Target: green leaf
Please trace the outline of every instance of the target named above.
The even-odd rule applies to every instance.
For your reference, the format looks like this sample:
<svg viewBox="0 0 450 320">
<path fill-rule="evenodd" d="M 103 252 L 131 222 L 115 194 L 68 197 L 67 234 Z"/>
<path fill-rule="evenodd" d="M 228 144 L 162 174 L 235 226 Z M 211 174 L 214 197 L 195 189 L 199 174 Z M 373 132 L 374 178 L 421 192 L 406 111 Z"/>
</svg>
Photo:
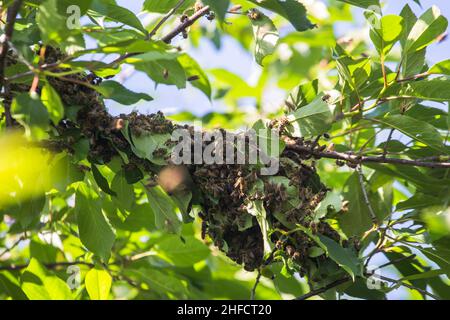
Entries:
<svg viewBox="0 0 450 320">
<path fill-rule="evenodd" d="M 71 30 L 68 29 L 66 24 L 67 18 L 62 15 L 58 7 L 59 0 L 45 0 L 39 7 L 39 9 L 36 14 L 36 22 L 41 32 L 41 36 L 44 43 L 59 43 L 64 42 L 69 35 Z"/>
<path fill-rule="evenodd" d="M 137 103 L 142 100 L 148 101 L 152 101 L 154 99 L 147 94 L 143 93 L 137 93 L 129 90 L 121 84 L 115 81 L 110 80 L 108 81 L 104 81 L 96 88 L 104 97 L 104 98 L 113 100 L 121 104 L 126 105 L 132 105 Z"/>
<path fill-rule="evenodd" d="M 443 142 L 441 136 L 437 130 L 431 125 L 425 122 L 417 120 L 408 116 L 402 115 L 391 115 L 383 118 L 375 119 L 374 120 L 397 130 L 417 141 L 418 141 L 442 153 L 443 147 Z"/>
<path fill-rule="evenodd" d="M 106 270 L 98 268 L 93 268 L 86 274 L 85 281 L 86 289 L 89 295 L 92 300 L 108 300 L 111 288 L 112 282 L 112 278 Z"/>
<path fill-rule="evenodd" d="M 165 237 L 162 241 L 157 244 L 157 250 L 158 254 L 165 258 L 178 267 L 186 267 L 194 265 L 196 263 L 205 259 L 210 255 L 210 251 L 208 247 L 200 241 L 193 236 L 182 237 L 184 241 L 181 241 L 180 237 L 175 235 Z"/>
<path fill-rule="evenodd" d="M 414 209 L 422 209 L 427 207 L 434 206 L 441 204 L 442 204 L 442 200 L 433 196 L 420 193 L 417 193 L 405 201 L 399 202 L 396 206 L 396 211 L 400 211 Z"/>
<path fill-rule="evenodd" d="M 403 8 L 400 14 L 400 15 L 403 19 L 403 30 L 402 34 L 400 38 L 401 47 L 404 48 L 405 46 L 406 41 L 413 27 L 417 21 L 417 17 L 414 13 L 411 8 L 407 3 Z"/>
<path fill-rule="evenodd" d="M 189 215 L 190 206 L 192 198 L 192 192 L 191 192 L 187 190 L 175 190 L 171 195 L 171 197 L 173 201 L 181 212 L 183 218 L 183 222 L 186 223 L 192 222 L 193 218 Z"/>
<path fill-rule="evenodd" d="M 334 119 L 333 114 L 333 106 L 328 105 L 322 98 L 322 96 L 319 96 L 311 103 L 299 109 L 293 113 L 287 116 L 288 119 L 291 123 L 292 128 L 289 128 L 292 135 L 299 137 L 310 137 L 319 135 L 328 132 Z"/>
<path fill-rule="evenodd" d="M 412 28 L 408 36 L 406 41 L 404 50 L 409 53 L 423 49 L 431 43 L 435 41 L 438 36 L 445 32 L 448 25 L 447 19 L 441 15 L 440 9 L 434 6 L 426 11 L 418 20 Z"/>
<path fill-rule="evenodd" d="M 26 294 L 23 291 L 21 287 L 20 283 L 17 278 L 7 271 L 2 271 L 4 272 L 0 272 L 0 292 L 4 294 L 8 297 L 10 297 L 15 300 L 26 300 L 27 298 Z"/>
<path fill-rule="evenodd" d="M 270 157 L 274 157 L 278 158 L 283 151 L 285 147 L 285 143 L 279 137 L 278 133 L 270 128 L 267 123 L 262 120 L 258 120 L 252 127 L 256 134 L 257 140 L 257 145 L 260 151 L 262 151 L 266 156 Z"/>
<path fill-rule="evenodd" d="M 58 252 L 57 248 L 49 244 L 43 243 L 39 241 L 33 239 L 30 243 L 29 248 L 30 252 L 30 256 L 36 259 L 42 263 L 54 263 L 56 260 Z"/>
<path fill-rule="evenodd" d="M 154 155 L 154 152 L 159 149 L 163 149 L 167 150 L 166 154 L 169 155 L 170 154 L 169 149 L 166 144 L 166 142 L 171 140 L 171 136 L 172 135 L 168 134 L 145 133 L 139 136 L 132 134 L 132 149 L 135 154 L 143 159 L 147 159 L 154 163 L 158 165 L 164 165 L 168 162 L 165 159 Z"/>
<path fill-rule="evenodd" d="M 428 74 L 437 74 L 450 75 L 450 59 L 448 59 L 440 62 L 431 67 L 428 71 Z"/>
<path fill-rule="evenodd" d="M 147 34 L 146 30 L 140 21 L 133 12 L 123 7 L 113 4 L 106 0 L 100 1 L 95 1 L 88 12 L 89 15 L 98 16 L 104 16 L 110 20 L 130 26 L 140 31 L 145 34 Z"/>
<path fill-rule="evenodd" d="M 337 243 L 333 240 L 323 235 L 318 234 L 318 235 L 313 234 L 311 230 L 301 225 L 297 225 L 297 228 L 302 231 L 317 243 L 317 244 L 327 255 L 347 272 L 352 278 L 354 280 L 356 276 L 361 275 L 360 264 L 358 259 L 355 253 L 348 248 L 344 248 Z"/>
<path fill-rule="evenodd" d="M 200 90 L 211 100 L 211 95 L 212 91 L 210 82 L 207 76 L 198 63 L 187 54 L 182 54 L 178 59 L 179 62 L 184 69 L 187 79 L 192 79 L 190 82 L 192 85 Z"/>
<path fill-rule="evenodd" d="M 168 59 L 160 59 L 160 60 L 138 63 L 134 64 L 136 69 L 145 73 L 157 84 L 162 83 L 162 84 L 175 85 L 179 89 L 183 89 L 186 87 L 186 83 L 187 79 L 185 71 L 183 67 L 178 60 Z"/>
<path fill-rule="evenodd" d="M 49 122 L 49 118 L 48 113 L 46 107 L 42 103 L 37 95 L 31 95 L 27 93 L 22 93 L 16 95 L 12 103 L 11 109 L 13 116 L 16 120 L 27 128 L 31 134 L 41 136 L 43 132 L 48 126 Z"/>
<path fill-rule="evenodd" d="M 67 284 L 62 280 L 45 269 L 36 259 L 32 258 L 28 266 L 24 271 L 21 277 L 22 289 L 30 300 L 72 300 L 73 297 Z"/>
<path fill-rule="evenodd" d="M 371 214 L 363 196 L 358 173 L 354 172 L 348 179 L 345 185 L 347 190 L 342 194 L 345 200 L 349 201 L 348 211 L 338 216 L 339 225 L 345 234 L 349 237 L 355 235 L 360 236 L 372 226 Z M 374 205 L 373 198 L 370 204 Z"/>
<path fill-rule="evenodd" d="M 147 269 L 142 268 L 137 270 L 135 269 L 130 270 L 126 270 L 126 274 L 133 278 L 137 279 L 138 282 L 143 282 L 149 286 L 149 291 L 154 291 L 160 294 L 165 295 L 168 293 L 173 293 L 177 294 L 186 292 L 186 288 L 181 280 L 173 276 L 167 274 L 159 270 L 146 268 Z"/>
<path fill-rule="evenodd" d="M 180 0 L 146 0 L 143 5 L 143 9 L 150 12 L 161 13 L 167 13 L 176 6 L 179 1 Z M 177 13 L 181 13 L 188 9 L 189 8 L 194 6 L 196 0 L 186 0 L 181 6 L 178 10 Z"/>
<path fill-rule="evenodd" d="M 408 84 L 407 90 L 404 95 L 406 97 L 413 97 L 421 99 L 441 102 L 445 102 L 450 100 L 450 80 L 444 77 L 440 78 L 436 78 L 431 80 L 425 81 L 416 81 Z"/>
<path fill-rule="evenodd" d="M 114 191 L 115 195 L 113 198 L 113 202 L 120 208 L 124 208 L 126 210 L 130 210 L 135 202 L 135 196 L 133 184 L 129 184 L 125 176 L 125 172 L 121 169 L 115 176 L 112 181 L 111 185 L 111 189 Z"/>
<path fill-rule="evenodd" d="M 356 275 L 357 276 L 361 275 L 360 264 L 358 259 L 356 255 L 353 251 L 348 248 L 344 248 L 337 243 L 333 240 L 327 237 L 322 235 L 318 235 L 319 239 L 325 246 L 327 250 L 326 251 L 329 257 L 345 270 L 354 280 Z"/>
<path fill-rule="evenodd" d="M 375 10 L 374 8 L 380 8 L 379 0 L 337 0 L 339 1 L 348 3 L 352 5 L 364 8 L 375 7 L 372 9 Z"/>
<path fill-rule="evenodd" d="M 288 98 L 286 103 L 291 110 L 294 111 L 311 103 L 315 100 L 318 95 L 318 79 L 308 82 L 299 86 L 289 94 Z"/>
<path fill-rule="evenodd" d="M 387 15 L 378 20 L 375 13 L 369 11 L 366 12 L 366 16 L 370 22 L 371 30 L 370 35 L 371 39 L 375 46 L 377 48 L 381 55 L 386 55 L 391 50 L 395 43 L 399 40 L 403 30 L 403 26 L 404 22 L 402 16 L 392 15 Z"/>
<path fill-rule="evenodd" d="M 59 121 L 64 117 L 64 106 L 59 95 L 56 91 L 51 85 L 47 83 L 43 88 L 41 94 L 41 100 L 47 109 L 51 120 L 52 120 L 55 125 L 58 125 Z"/>
<path fill-rule="evenodd" d="M 372 71 L 370 59 L 366 58 L 354 59 L 348 55 L 343 48 L 336 44 L 333 55 L 335 59 L 337 64 L 337 68 L 340 75 L 341 79 L 348 83 L 351 89 L 358 89 L 366 83 L 370 76 Z"/>
<path fill-rule="evenodd" d="M 111 254 L 111 249 L 115 240 L 115 233 L 106 217 L 102 211 L 101 206 L 101 201 L 96 193 L 84 183 L 79 183 L 77 187 L 75 206 L 75 211 L 77 215 L 77 219 L 80 239 L 83 244 L 88 249 L 101 258 L 106 262 L 108 261 Z"/>
<path fill-rule="evenodd" d="M 272 0 L 247 0 L 259 6 L 272 11 L 280 15 L 285 18 L 294 26 L 297 31 L 305 31 L 311 29 L 315 27 L 315 25 L 311 23 L 307 17 L 306 7 L 298 0 L 288 0 L 284 1 Z"/>
<path fill-rule="evenodd" d="M 271 20 L 267 16 L 262 13 L 258 11 L 255 18 L 250 18 L 253 26 L 254 37 L 256 42 L 255 47 L 255 56 L 256 62 L 262 66 L 265 57 L 274 53 L 278 44 L 279 36 L 278 32 L 275 26 Z"/>
<path fill-rule="evenodd" d="M 336 192 L 328 192 L 325 198 L 320 203 L 316 208 L 315 211 L 314 219 L 317 221 L 327 215 L 329 211 L 333 212 L 337 212 L 341 210 L 342 208 L 342 198 L 340 194 Z"/>
<path fill-rule="evenodd" d="M 177 212 L 177 208 L 173 201 L 167 194 L 159 185 L 155 187 L 146 189 L 147 195 L 151 209 L 155 217 L 155 223 L 156 227 L 160 230 L 165 230 L 171 233 L 180 234 L 182 227 L 182 223 L 178 217 Z"/>
<path fill-rule="evenodd" d="M 267 220 L 267 214 L 262 201 L 260 200 L 256 200 L 251 202 L 246 206 L 248 213 L 255 217 L 260 227 L 264 244 L 264 254 L 269 254 L 272 252 L 273 246 L 271 243 L 269 236 L 269 224 Z"/>
<path fill-rule="evenodd" d="M 450 276 L 450 249 L 447 249 L 449 248 L 442 246 L 440 246 L 435 249 L 429 248 L 415 247 L 418 249 L 429 259 L 436 263 L 446 274 L 448 276 Z"/>
<path fill-rule="evenodd" d="M 230 5 L 230 0 L 203 0 L 204 5 L 209 5 L 214 12 L 215 12 L 220 21 L 224 21 L 228 8 Z"/>
<path fill-rule="evenodd" d="M 72 21 L 67 10 L 70 5 L 74 5 L 72 1 L 66 0 L 45 0 L 40 4 L 39 9 L 36 14 L 36 22 L 40 30 L 42 42 L 45 44 L 49 44 L 57 46 L 68 54 L 72 54 L 77 51 L 83 50 L 85 46 L 85 42 L 81 32 L 81 28 L 70 26 L 70 23 L 79 23 L 76 21 Z M 90 1 L 82 0 L 80 3 L 81 14 L 83 13 L 83 9 L 86 9 L 90 5 Z"/>
<path fill-rule="evenodd" d="M 97 167 L 96 165 L 92 164 L 91 167 L 94 178 L 97 184 L 103 192 L 113 196 L 117 194 L 112 190 L 111 189 L 107 180 L 101 173 Z"/>
</svg>

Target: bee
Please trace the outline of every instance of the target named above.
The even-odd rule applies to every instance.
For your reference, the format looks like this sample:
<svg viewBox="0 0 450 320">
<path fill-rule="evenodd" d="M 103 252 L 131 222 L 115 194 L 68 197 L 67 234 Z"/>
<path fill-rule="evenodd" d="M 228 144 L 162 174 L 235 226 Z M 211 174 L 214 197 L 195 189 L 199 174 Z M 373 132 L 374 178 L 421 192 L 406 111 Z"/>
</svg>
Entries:
<svg viewBox="0 0 450 320">
<path fill-rule="evenodd" d="M 332 143 L 330 144 L 326 147 L 326 151 L 329 152 L 334 152 L 335 150 L 335 145 L 336 144 Z"/>
<path fill-rule="evenodd" d="M 292 255 L 293 260 L 298 261 L 300 260 L 301 256 L 300 252 L 294 252 L 293 257 Z"/>
<path fill-rule="evenodd" d="M 191 82 L 199 80 L 201 78 L 197 75 L 194 75 L 189 77 L 188 76 L 187 81 Z"/>
<path fill-rule="evenodd" d="M 245 195 L 246 186 L 246 182 L 244 178 L 243 177 L 239 177 L 236 181 L 234 185 L 234 188 L 239 188 L 239 191 L 241 196 Z"/>
<path fill-rule="evenodd" d="M 283 247 L 283 241 L 279 240 L 278 240 L 275 245 L 275 247 L 279 250 L 281 250 Z"/>
<path fill-rule="evenodd" d="M 114 123 L 113 130 L 118 131 L 122 130 L 125 124 L 124 120 L 120 118 L 114 121 Z"/>
<path fill-rule="evenodd" d="M 189 18 L 188 15 L 184 14 L 180 16 L 180 22 L 182 23 L 186 22 Z"/>
<path fill-rule="evenodd" d="M 317 223 L 311 223 L 310 226 L 311 231 L 313 234 L 317 234 L 318 232 L 319 227 Z"/>
<path fill-rule="evenodd" d="M 216 15 L 214 11 L 209 11 L 207 15 L 206 14 L 206 18 L 210 21 L 213 21 L 216 17 Z"/>
<path fill-rule="evenodd" d="M 250 19 L 253 20 L 259 20 L 261 17 L 261 13 L 256 9 L 250 9 L 247 14 Z"/>
<path fill-rule="evenodd" d="M 163 70 L 163 75 L 164 79 L 168 79 L 169 75 L 169 71 L 166 69 Z"/>
<path fill-rule="evenodd" d="M 322 101 L 327 102 L 331 97 L 331 95 L 327 94 L 326 94 L 322 97 Z"/>
<path fill-rule="evenodd" d="M 286 247 L 286 253 L 290 256 L 292 257 L 293 256 L 295 252 L 295 248 L 293 246 L 289 245 L 287 246 Z"/>
</svg>

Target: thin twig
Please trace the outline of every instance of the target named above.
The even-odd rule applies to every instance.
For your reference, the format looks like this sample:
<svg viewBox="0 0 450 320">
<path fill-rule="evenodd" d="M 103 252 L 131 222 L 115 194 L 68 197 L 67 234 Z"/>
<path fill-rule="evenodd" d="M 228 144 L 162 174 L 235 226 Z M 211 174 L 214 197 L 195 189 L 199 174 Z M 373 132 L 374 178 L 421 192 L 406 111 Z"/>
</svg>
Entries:
<svg viewBox="0 0 450 320">
<path fill-rule="evenodd" d="M 425 78 L 431 75 L 430 73 L 426 72 L 419 74 L 409 77 L 402 79 L 397 79 L 396 81 L 399 83 L 411 81 L 413 81 Z"/>
<path fill-rule="evenodd" d="M 450 162 L 433 162 L 414 160 L 395 158 L 380 157 L 366 156 L 360 156 L 351 154 L 332 151 L 319 151 L 317 150 L 311 151 L 309 147 L 299 145 L 292 141 L 286 140 L 286 148 L 293 151 L 304 154 L 311 154 L 317 157 L 322 158 L 326 158 L 340 160 L 349 162 L 356 165 L 371 163 L 392 164 L 412 166 L 420 167 L 435 168 L 450 168 Z"/>
<path fill-rule="evenodd" d="M 22 235 L 19 239 L 8 248 L 7 248 L 1 253 L 0 254 L 0 258 L 4 256 L 6 253 L 10 252 L 16 247 L 24 240 L 25 240 L 25 237 L 23 236 Z"/>
<path fill-rule="evenodd" d="M 180 7 L 184 4 L 185 0 L 180 0 L 175 6 L 175 7 L 170 10 L 156 25 L 150 33 L 149 32 L 148 38 L 151 39 L 162 26 Z"/>
<path fill-rule="evenodd" d="M 173 30 L 168 34 L 161 39 L 164 42 L 169 44 L 176 36 L 184 31 L 193 24 L 199 19 L 203 16 L 210 12 L 209 6 L 205 6 L 205 7 L 198 11 L 192 16 L 187 18 Z M 131 52 L 122 55 L 116 59 L 111 62 L 107 64 L 107 67 L 114 67 L 128 58 L 133 57 L 137 55 L 142 54 L 142 52 Z"/>
<path fill-rule="evenodd" d="M 257 273 L 257 275 L 254 286 L 253 287 L 251 293 L 250 300 L 254 300 L 255 299 L 256 291 L 256 290 L 261 278 L 261 270 L 262 269 L 258 268 Z"/>
<path fill-rule="evenodd" d="M 379 266 L 378 269 L 384 268 L 384 267 L 396 264 L 400 262 L 406 261 L 407 260 L 414 259 L 416 256 L 416 254 L 410 254 L 412 255 L 402 257 L 388 262 Z"/>
<path fill-rule="evenodd" d="M 371 274 L 371 276 L 378 278 L 381 280 L 382 280 L 397 284 L 398 285 L 403 286 L 409 289 L 418 291 L 419 292 L 424 295 L 429 296 L 436 300 L 441 300 L 439 297 L 427 291 L 409 284 L 404 282 L 403 281 L 390 278 L 376 274 Z"/>
<path fill-rule="evenodd" d="M 333 282 L 323 287 L 313 290 L 312 290 L 306 294 L 303 295 L 299 297 L 295 298 L 295 300 L 305 300 L 314 296 L 318 295 L 327 291 L 340 285 L 349 282 L 351 279 L 349 277 L 345 277 L 345 278 L 340 279 Z"/>
<path fill-rule="evenodd" d="M 368 208 L 373 224 L 376 225 L 378 224 L 377 218 L 372 206 L 366 189 L 364 183 L 364 176 L 362 170 L 361 165 L 358 165 L 356 169 L 358 174 L 359 181 L 361 189 L 364 199 L 365 203 Z"/>
</svg>

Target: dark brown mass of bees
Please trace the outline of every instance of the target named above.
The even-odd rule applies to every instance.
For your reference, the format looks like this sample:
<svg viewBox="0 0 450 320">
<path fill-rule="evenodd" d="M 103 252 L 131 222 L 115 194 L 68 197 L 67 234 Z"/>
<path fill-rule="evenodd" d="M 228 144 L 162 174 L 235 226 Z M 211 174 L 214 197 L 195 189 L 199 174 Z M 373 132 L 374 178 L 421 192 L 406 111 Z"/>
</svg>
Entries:
<svg viewBox="0 0 450 320">
<path fill-rule="evenodd" d="M 309 155 L 303 155 L 287 149 L 281 155 L 279 176 L 289 179 L 288 185 L 278 183 L 265 176 L 260 176 L 259 171 L 255 166 L 218 164 L 210 165 L 187 165 L 186 167 L 196 204 L 200 204 L 203 209 L 199 215 L 202 220 L 202 236 L 210 238 L 214 244 L 236 263 L 243 265 L 245 269 L 251 271 L 269 263 L 278 256 L 295 261 L 299 267 L 300 274 L 307 274 L 310 264 L 326 258 L 324 255 L 314 258 L 309 257 L 311 247 L 316 245 L 312 239 L 300 230 L 284 236 L 300 224 L 315 233 L 323 234 L 337 241 L 341 240 L 339 236 L 325 221 L 313 221 L 314 211 L 326 195 L 327 189 L 320 181 Z M 77 110 L 74 117 L 63 120 L 56 127 L 57 133 L 46 145 L 54 150 L 74 152 L 74 145 L 82 139 L 87 139 L 89 143 L 88 159 L 94 163 L 108 163 L 119 151 L 127 154 L 131 162 L 125 167 L 140 170 L 153 177 L 162 169 L 134 155 L 128 141 L 124 138 L 122 131 L 126 122 L 134 135 L 138 136 L 145 133 L 170 133 L 176 128 L 180 127 L 167 120 L 162 113 L 143 115 L 135 113 L 113 117 L 107 111 L 99 94 L 94 90 L 82 84 L 86 82 L 96 86 L 103 80 L 93 75 L 74 74 L 66 76 L 64 80 L 53 78 L 48 79 L 51 85 L 57 90 L 66 106 L 73 106 Z M 262 232 L 256 218 L 248 213 L 247 209 L 249 202 L 261 201 L 266 212 L 266 218 L 272 231 L 270 240 L 275 246 L 271 255 L 265 257 Z M 49 47 L 46 51 L 46 62 L 51 63 L 62 59 L 62 53 Z M 298 197 L 296 206 L 286 206 L 292 196 L 288 191 L 288 187 Z M 297 139 L 296 143 L 314 148 L 314 142 Z M 284 121 L 280 120 L 272 123 L 283 131 Z M 255 192 L 253 186 L 258 182 L 262 182 L 262 189 Z M 17 91 L 25 91 L 29 88 L 13 88 Z M 193 134 L 193 127 L 185 126 Z M 176 187 L 168 192 L 177 192 Z"/>
</svg>

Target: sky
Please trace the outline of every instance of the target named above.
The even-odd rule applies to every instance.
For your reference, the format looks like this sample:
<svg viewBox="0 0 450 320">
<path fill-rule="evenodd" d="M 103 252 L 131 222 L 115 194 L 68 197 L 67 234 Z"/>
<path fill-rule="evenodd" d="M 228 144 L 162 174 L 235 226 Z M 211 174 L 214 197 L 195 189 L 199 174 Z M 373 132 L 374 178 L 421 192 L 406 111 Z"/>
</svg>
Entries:
<svg viewBox="0 0 450 320">
<path fill-rule="evenodd" d="M 211 111 L 223 112 L 227 108 L 220 102 L 211 102 L 199 91 L 189 85 L 185 90 L 177 90 L 174 86 L 159 85 L 156 89 L 154 84 L 146 75 L 135 72 L 125 79 L 124 83 L 129 89 L 150 94 L 155 99 L 150 102 L 142 102 L 130 107 L 121 106 L 113 102 L 108 103 L 109 111 L 114 114 L 125 113 L 135 110 L 144 113 L 151 113 L 160 110 L 167 114 L 186 110 L 200 116 Z M 189 46 L 188 41 L 181 41 L 177 44 L 181 45 L 189 54 L 197 60 L 204 69 L 225 68 L 237 74 L 247 81 L 251 81 L 260 71 L 260 66 L 256 64 L 252 56 L 246 52 L 233 39 L 229 38 L 223 42 L 223 46 L 220 51 L 216 50 L 208 40 L 201 41 L 199 48 L 193 48 Z M 423 9 L 411 0 L 387 0 L 384 5 L 383 10 L 384 14 L 398 14 L 407 2 L 418 15 L 433 5 L 437 5 L 442 11 L 443 15 L 450 19 L 450 0 L 421 0 Z M 450 58 L 450 39 L 438 45 L 431 45 L 427 57 L 431 64 Z M 335 26 L 335 32 L 337 36 L 341 36 L 351 29 L 365 26 L 362 9 L 354 8 L 354 15 L 357 20 L 354 24 L 340 23 Z M 118 4 L 128 8 L 134 12 L 139 14 L 144 0 L 117 0 Z M 272 94 L 267 94 L 274 100 L 272 104 L 282 103 L 284 97 L 274 90 Z"/>
</svg>

